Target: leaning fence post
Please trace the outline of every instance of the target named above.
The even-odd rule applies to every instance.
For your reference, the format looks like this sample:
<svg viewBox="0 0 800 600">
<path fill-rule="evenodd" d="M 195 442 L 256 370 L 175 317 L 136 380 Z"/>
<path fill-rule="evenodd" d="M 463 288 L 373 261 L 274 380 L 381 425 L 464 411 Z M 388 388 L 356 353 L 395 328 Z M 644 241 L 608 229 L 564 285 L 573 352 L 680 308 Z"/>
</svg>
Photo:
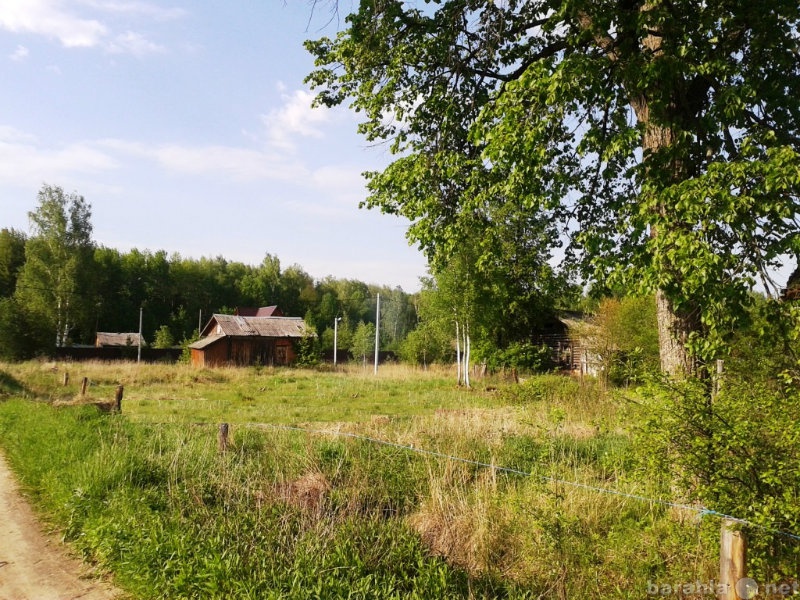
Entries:
<svg viewBox="0 0 800 600">
<path fill-rule="evenodd" d="M 81 388 L 80 392 L 81 396 L 85 396 L 88 383 L 88 377 L 83 377 L 81 385 Z"/>
<path fill-rule="evenodd" d="M 751 598 L 750 584 L 752 580 L 746 579 L 746 539 L 742 530 L 734 530 L 734 521 L 724 520 L 721 527 L 720 548 L 720 572 L 718 600 L 739 600 L 743 598 Z M 745 592 L 744 597 L 737 592 Z"/>
<path fill-rule="evenodd" d="M 219 425 L 218 438 L 218 452 L 226 452 L 228 448 L 229 423 L 222 423 Z"/>
<path fill-rule="evenodd" d="M 121 413 L 121 403 L 123 398 L 124 390 L 124 386 L 120 384 L 116 389 L 115 400 L 115 404 L 116 412 Z"/>
</svg>

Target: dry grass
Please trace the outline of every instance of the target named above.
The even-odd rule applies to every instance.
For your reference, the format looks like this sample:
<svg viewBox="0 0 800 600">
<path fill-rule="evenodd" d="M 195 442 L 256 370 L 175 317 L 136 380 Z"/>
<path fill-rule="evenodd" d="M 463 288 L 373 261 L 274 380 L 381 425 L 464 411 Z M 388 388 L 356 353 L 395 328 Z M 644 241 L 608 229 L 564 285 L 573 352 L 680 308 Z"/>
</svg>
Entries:
<svg viewBox="0 0 800 600">
<path fill-rule="evenodd" d="M 631 579 L 641 578 L 637 553 L 647 557 L 647 568 L 675 568 L 676 572 L 704 573 L 702 559 L 696 571 L 680 553 L 678 528 L 695 526 L 685 516 L 637 501 L 551 481 L 555 479 L 645 495 L 655 494 L 647 481 L 637 481 L 626 463 L 632 452 L 626 416 L 615 398 L 596 387 L 554 377 L 528 381 L 525 386 L 479 381 L 473 391 L 456 388 L 449 369 L 415 369 L 399 365 L 382 365 L 377 376 L 358 365 L 342 366 L 336 373 L 283 369 L 196 369 L 182 365 L 26 363 L 0 366 L 41 397 L 72 404 L 84 375 L 92 382 L 85 401 L 111 400 L 117 385 L 124 385 L 123 415 L 141 424 L 168 424 L 172 430 L 188 424 L 230 422 L 232 430 L 228 465 L 254 463 L 259 470 L 243 482 L 227 471 L 202 475 L 216 459 L 215 433 L 210 426 L 203 461 L 196 461 L 181 444 L 175 446 L 173 463 L 187 462 L 185 469 L 212 481 L 216 488 L 266 514 L 280 504 L 301 512 L 306 523 L 323 528 L 350 518 L 399 518 L 415 530 L 431 552 L 477 576 L 488 574 L 529 585 L 543 597 L 565 597 L 571 592 L 592 590 L 592 597 L 612 597 L 620 589 L 631 590 Z M 531 478 L 338 436 L 347 433 L 533 473 Z M 257 425 L 288 423 L 331 432 L 321 436 L 271 430 Z M 70 386 L 61 386 L 64 370 L 70 371 Z M 190 496 L 203 503 L 202 489 Z"/>
</svg>

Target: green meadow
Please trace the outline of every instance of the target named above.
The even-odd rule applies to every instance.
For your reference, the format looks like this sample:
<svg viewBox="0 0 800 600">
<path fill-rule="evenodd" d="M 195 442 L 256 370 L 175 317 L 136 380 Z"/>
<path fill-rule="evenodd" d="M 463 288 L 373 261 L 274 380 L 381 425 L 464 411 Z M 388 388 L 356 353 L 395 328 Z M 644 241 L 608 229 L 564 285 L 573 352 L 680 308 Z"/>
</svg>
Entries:
<svg viewBox="0 0 800 600">
<path fill-rule="evenodd" d="M 378 374 L 351 365 L 340 370 L 238 369 L 197 370 L 177 365 L 25 363 L 0 365 L 0 445 L 41 515 L 85 558 L 135 598 L 644 598 L 654 582 L 690 582 L 715 578 L 719 522 L 692 511 L 602 491 L 597 488 L 650 498 L 670 498 L 670 484 L 650 474 L 636 447 L 639 414 L 633 391 L 608 391 L 596 382 L 545 374 L 517 384 L 494 378 L 477 380 L 471 390 L 457 387 L 449 370 L 416 370 L 396 365 L 381 367 Z M 119 385 L 125 386 L 121 414 L 106 411 Z M 218 424 L 230 423 L 229 448 L 218 450 Z M 79 394 L 83 377 L 89 378 L 85 396 Z"/>
</svg>

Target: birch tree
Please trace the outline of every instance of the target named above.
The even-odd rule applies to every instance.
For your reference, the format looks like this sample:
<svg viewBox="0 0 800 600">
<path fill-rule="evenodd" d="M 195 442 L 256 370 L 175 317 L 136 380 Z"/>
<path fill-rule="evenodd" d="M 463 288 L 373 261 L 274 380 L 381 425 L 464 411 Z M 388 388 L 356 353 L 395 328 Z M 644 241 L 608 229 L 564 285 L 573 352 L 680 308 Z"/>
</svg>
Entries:
<svg viewBox="0 0 800 600">
<path fill-rule="evenodd" d="M 59 186 L 43 185 L 38 195 L 38 205 L 36 209 L 28 213 L 31 225 L 31 235 L 25 246 L 25 262 L 17 282 L 17 297 L 30 313 L 48 325 L 56 346 L 66 345 L 74 328 L 86 320 L 92 311 L 93 299 L 89 289 L 93 250 L 91 216 L 91 207 L 82 196 L 74 193 L 68 195 Z"/>
</svg>

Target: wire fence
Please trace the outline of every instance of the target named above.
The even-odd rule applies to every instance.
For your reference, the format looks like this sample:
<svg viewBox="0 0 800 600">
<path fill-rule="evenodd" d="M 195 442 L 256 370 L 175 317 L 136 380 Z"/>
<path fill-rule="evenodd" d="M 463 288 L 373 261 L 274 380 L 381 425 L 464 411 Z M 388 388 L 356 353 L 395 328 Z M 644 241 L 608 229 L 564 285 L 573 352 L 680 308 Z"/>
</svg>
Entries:
<svg viewBox="0 0 800 600">
<path fill-rule="evenodd" d="M 355 433 L 332 429 L 327 430 L 305 428 L 297 426 L 266 423 L 249 423 L 238 424 L 243 426 L 284 431 L 299 432 L 308 435 L 322 435 L 348 438 L 393 448 L 411 453 L 428 456 L 524 477 L 538 478 L 543 481 L 602 494 L 612 495 L 643 502 L 694 512 L 701 517 L 709 516 L 796 541 L 800 541 L 800 535 L 794 533 L 767 527 L 737 516 L 728 514 L 706 507 L 676 502 L 661 498 L 655 498 L 614 489 L 568 480 L 452 455 L 446 453 L 390 441 Z M 225 435 L 227 438 L 228 423 L 220 425 L 225 428 Z"/>
</svg>

